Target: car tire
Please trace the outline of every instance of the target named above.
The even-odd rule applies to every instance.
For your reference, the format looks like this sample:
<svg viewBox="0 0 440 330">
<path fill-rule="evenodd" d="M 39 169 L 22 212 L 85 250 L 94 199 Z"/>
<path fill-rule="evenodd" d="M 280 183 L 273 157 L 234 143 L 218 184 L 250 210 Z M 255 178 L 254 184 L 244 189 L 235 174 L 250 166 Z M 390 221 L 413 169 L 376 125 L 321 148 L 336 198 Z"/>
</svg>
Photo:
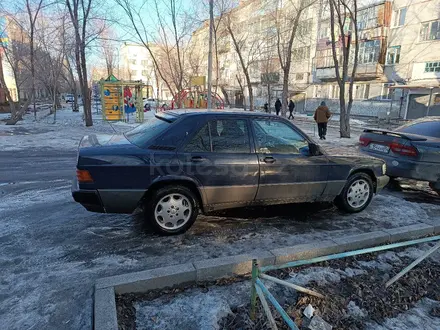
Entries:
<svg viewBox="0 0 440 330">
<path fill-rule="evenodd" d="M 335 203 L 338 208 L 346 212 L 351 213 L 356 213 L 361 211 L 365 209 L 370 203 L 373 197 L 374 193 L 374 188 L 373 183 L 371 178 L 368 174 L 364 173 L 355 173 L 349 177 L 340 195 L 335 199 Z"/>
<path fill-rule="evenodd" d="M 155 232 L 162 235 L 175 235 L 184 233 L 194 224 L 199 212 L 199 205 L 198 200 L 194 193 L 188 188 L 184 186 L 166 186 L 155 191 L 148 202 L 146 203 L 144 212 L 147 220 Z"/>
</svg>

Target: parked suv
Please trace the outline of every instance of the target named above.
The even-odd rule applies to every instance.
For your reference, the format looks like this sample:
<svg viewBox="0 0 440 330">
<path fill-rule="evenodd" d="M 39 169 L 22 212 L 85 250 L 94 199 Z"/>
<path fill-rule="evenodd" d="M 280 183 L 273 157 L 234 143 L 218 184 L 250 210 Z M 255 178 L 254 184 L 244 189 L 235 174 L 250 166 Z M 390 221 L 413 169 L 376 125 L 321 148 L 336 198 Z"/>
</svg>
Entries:
<svg viewBox="0 0 440 330">
<path fill-rule="evenodd" d="M 348 212 L 359 212 L 369 205 L 374 194 L 379 192 L 388 182 L 383 161 L 370 158 L 329 156 L 316 143 L 288 120 L 272 115 L 246 112 L 204 111 L 177 111 L 172 110 L 155 115 L 154 119 L 123 135 L 88 135 L 81 140 L 77 165 L 77 176 L 72 189 L 73 198 L 89 211 L 113 213 L 130 213 L 140 206 L 144 208 L 146 218 L 160 234 L 174 234 L 183 233 L 192 226 L 199 212 L 205 213 L 216 210 L 247 206 L 305 202 L 334 201 L 338 207 Z"/>
</svg>

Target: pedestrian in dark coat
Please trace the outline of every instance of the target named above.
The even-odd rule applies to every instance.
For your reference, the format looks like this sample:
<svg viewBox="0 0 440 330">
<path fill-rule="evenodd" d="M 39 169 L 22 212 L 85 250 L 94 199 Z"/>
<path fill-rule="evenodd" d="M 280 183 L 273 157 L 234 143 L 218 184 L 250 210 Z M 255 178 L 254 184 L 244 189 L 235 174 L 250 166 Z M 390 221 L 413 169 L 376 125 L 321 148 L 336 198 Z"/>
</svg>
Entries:
<svg viewBox="0 0 440 330">
<path fill-rule="evenodd" d="M 326 138 L 327 126 L 328 121 L 331 116 L 331 113 L 326 105 L 324 101 L 322 101 L 320 105 L 316 110 L 314 115 L 314 119 L 316 122 L 318 126 L 318 133 L 321 140 L 325 140 Z"/>
<path fill-rule="evenodd" d="M 295 106 L 294 102 L 291 100 L 290 100 L 288 105 L 289 111 L 290 114 L 288 119 L 290 120 L 291 119 L 293 120 L 294 119 L 293 114 L 293 113 Z"/>
<path fill-rule="evenodd" d="M 268 113 L 269 111 L 268 103 L 266 102 L 263 107 L 264 107 L 265 112 Z"/>
<path fill-rule="evenodd" d="M 279 98 L 278 98 L 275 103 L 275 105 L 276 115 L 278 116 L 280 112 L 282 104 Z"/>
</svg>

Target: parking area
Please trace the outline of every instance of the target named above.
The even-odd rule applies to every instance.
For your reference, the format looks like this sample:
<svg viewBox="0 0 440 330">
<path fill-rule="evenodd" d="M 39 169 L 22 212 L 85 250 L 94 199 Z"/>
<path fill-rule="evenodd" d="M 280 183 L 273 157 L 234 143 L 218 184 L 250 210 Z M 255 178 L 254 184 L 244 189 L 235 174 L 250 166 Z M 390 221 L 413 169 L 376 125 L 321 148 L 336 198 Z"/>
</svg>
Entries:
<svg viewBox="0 0 440 330">
<path fill-rule="evenodd" d="M 432 193 L 426 185 L 410 182 L 403 182 L 386 190 L 375 198 L 367 210 L 358 214 L 349 215 L 341 213 L 330 204 L 304 204 L 233 210 L 208 216 L 200 216 L 193 227 L 184 235 L 165 237 L 154 235 L 143 221 L 143 215 L 140 211 L 132 215 L 110 215 L 89 213 L 72 200 L 70 193 L 71 178 L 74 173 L 76 157 L 75 140 L 85 129 L 69 135 L 72 129 L 66 128 L 63 143 L 58 146 L 45 141 L 39 144 L 31 141 L 47 135 L 53 129 L 45 127 L 22 137 L 30 141 L 26 148 L 15 146 L 0 150 L 0 276 L 0 322 L 5 329 L 90 329 L 92 324 L 93 283 L 97 278 L 198 260 L 239 254 L 266 249 L 312 242 L 318 240 L 420 223 L 438 223 L 440 219 L 440 198 Z M 345 150 L 347 146 L 329 145 L 334 151 Z M 333 128 L 329 136 L 336 136 L 337 132 Z"/>
</svg>

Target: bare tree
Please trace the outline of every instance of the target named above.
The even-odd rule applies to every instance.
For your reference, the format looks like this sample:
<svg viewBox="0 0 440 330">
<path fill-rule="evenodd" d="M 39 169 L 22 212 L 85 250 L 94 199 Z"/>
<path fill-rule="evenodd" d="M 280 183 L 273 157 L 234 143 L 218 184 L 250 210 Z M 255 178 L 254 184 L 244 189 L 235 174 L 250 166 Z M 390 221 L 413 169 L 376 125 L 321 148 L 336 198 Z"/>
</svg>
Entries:
<svg viewBox="0 0 440 330">
<path fill-rule="evenodd" d="M 86 52 L 88 33 L 88 27 L 92 6 L 92 0 L 66 0 L 66 3 L 74 30 L 75 40 L 74 48 L 76 69 L 82 94 L 85 120 L 86 126 L 93 126 L 91 99 L 91 91 L 88 84 L 88 74 L 87 67 Z"/>
<path fill-rule="evenodd" d="M 22 100 L 20 91 L 22 87 L 28 80 L 27 71 L 22 69 L 28 68 L 29 50 L 25 42 L 26 37 L 24 31 L 20 30 L 23 33 L 17 33 L 15 36 L 15 40 L 7 45 L 4 43 L 0 43 L 1 47 L 0 52 L 0 64 L 4 58 L 6 63 L 9 67 L 10 71 L 12 72 L 13 78 L 16 83 L 17 91 L 16 95 L 17 101 L 14 98 L 6 84 L 5 78 L 3 74 L 0 74 L 0 87 L 5 91 L 5 95 L 10 107 L 11 117 L 7 122 L 8 125 L 15 125 L 23 116 L 32 101 L 32 97 L 28 97 L 24 103 Z M 13 24 L 18 26 L 17 22 L 12 21 Z M 3 29 L 8 29 L 9 23 Z"/>
<path fill-rule="evenodd" d="M 358 37 L 357 14 L 358 5 L 356 0 L 329 0 L 332 49 L 336 78 L 339 88 L 340 116 L 340 136 L 346 138 L 350 138 L 350 116 L 353 103 L 353 85 L 358 63 L 359 46 Z M 348 102 L 346 99 L 346 82 L 349 81 L 348 86 Z M 354 54 L 351 53 L 351 46 L 354 46 Z M 339 33 L 337 36 L 335 26 Z M 349 68 L 351 68 L 351 72 L 349 76 Z"/>
<path fill-rule="evenodd" d="M 114 37 L 113 32 L 109 27 L 106 27 L 104 32 L 100 39 L 100 44 L 106 65 L 107 72 L 107 76 L 109 76 L 113 74 L 117 59 L 116 58 L 115 50 L 115 46 L 112 41 L 113 41 Z"/>
<path fill-rule="evenodd" d="M 287 99 L 289 95 L 289 77 L 291 70 L 293 49 L 294 43 L 297 39 L 298 35 L 302 34 L 302 24 L 307 24 L 307 22 L 301 21 L 304 11 L 315 3 L 317 0 L 299 0 L 301 1 L 290 0 L 285 6 L 282 0 L 278 0 L 276 5 L 275 16 L 277 35 L 277 50 L 280 64 L 283 74 L 282 110 L 282 114 L 285 115 L 287 111 Z"/>
<path fill-rule="evenodd" d="M 240 21 L 233 11 L 226 14 L 225 20 L 226 28 L 231 38 L 233 46 L 238 57 L 239 63 L 242 70 L 248 91 L 249 97 L 249 107 L 250 111 L 254 111 L 254 101 L 252 84 L 251 79 L 251 67 L 255 67 L 260 58 L 260 48 L 262 44 L 262 40 L 258 34 L 252 29 L 248 27 L 245 28 L 244 24 L 249 24 L 249 22 Z"/>
<path fill-rule="evenodd" d="M 39 46 L 37 54 L 38 58 L 35 64 L 40 71 L 39 78 L 46 86 L 53 101 L 52 112 L 54 115 L 54 123 L 56 120 L 56 111 L 60 106 L 59 94 L 62 83 L 61 75 L 65 68 L 64 64 L 66 56 L 66 50 L 68 45 L 66 33 L 66 23 L 68 19 L 68 14 L 61 7 L 56 7 L 46 19 L 42 23 L 37 38 Z"/>
<path fill-rule="evenodd" d="M 37 119 L 36 110 L 36 98 L 35 79 L 36 81 L 35 74 L 35 42 L 36 24 L 38 16 L 43 6 L 43 0 L 38 0 L 34 3 L 30 0 L 26 0 L 26 10 L 28 15 L 29 25 L 29 37 L 30 57 L 31 74 L 32 84 L 32 90 L 33 108 L 35 121 Z"/>
</svg>

